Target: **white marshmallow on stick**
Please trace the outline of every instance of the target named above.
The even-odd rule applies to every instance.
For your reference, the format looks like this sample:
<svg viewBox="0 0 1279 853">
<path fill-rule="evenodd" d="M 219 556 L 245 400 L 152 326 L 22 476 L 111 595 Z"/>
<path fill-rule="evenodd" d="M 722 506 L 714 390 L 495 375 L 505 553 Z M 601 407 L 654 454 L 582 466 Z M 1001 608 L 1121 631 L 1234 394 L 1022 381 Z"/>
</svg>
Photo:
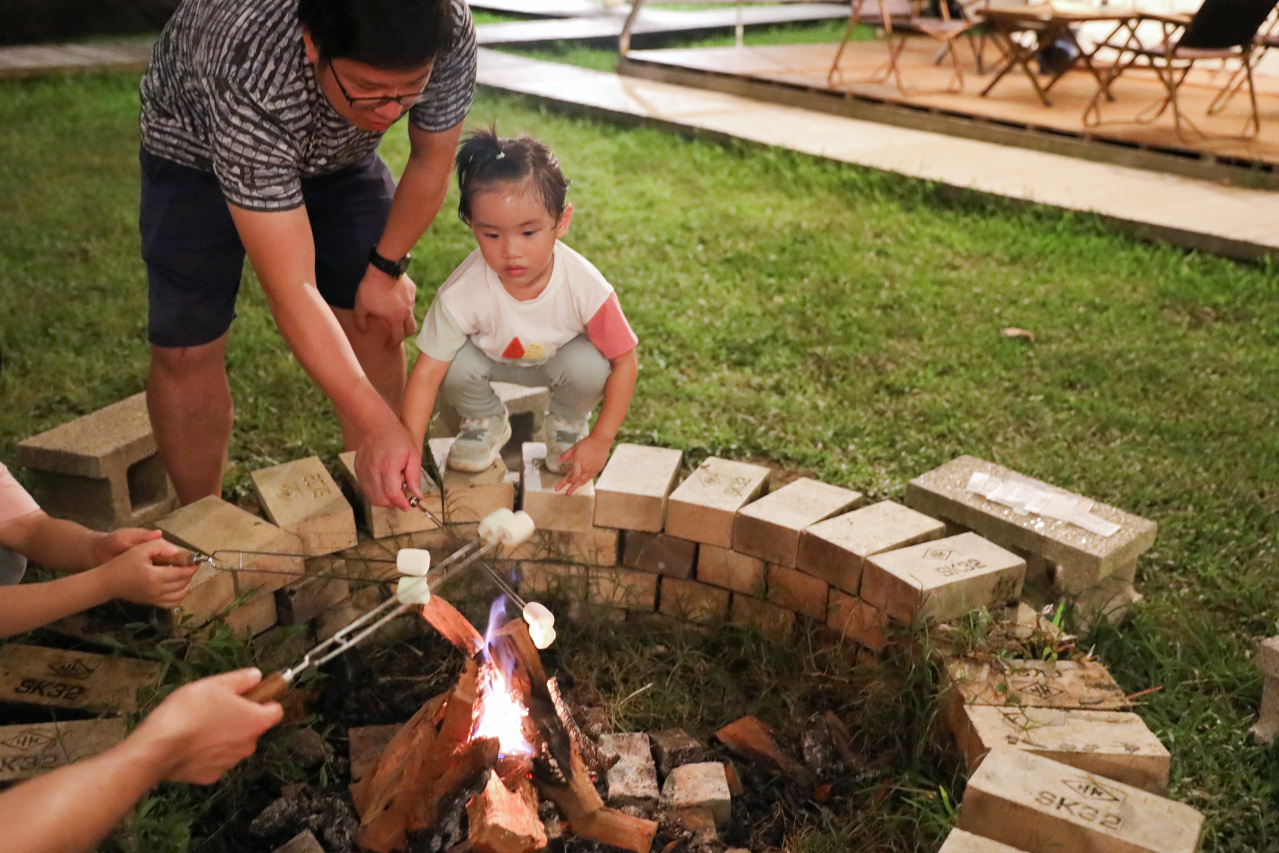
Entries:
<svg viewBox="0 0 1279 853">
<path fill-rule="evenodd" d="M 501 538 L 501 531 L 505 526 L 516 514 L 508 508 L 499 508 L 483 518 L 479 523 L 477 530 L 478 536 L 482 542 L 487 543 Z"/>
<path fill-rule="evenodd" d="M 423 549 L 409 548 L 404 548 L 399 550 L 396 557 L 397 569 L 402 575 L 417 577 L 423 577 L 428 573 L 431 562 L 431 556 L 429 551 Z"/>
<path fill-rule="evenodd" d="M 531 626 L 529 630 L 530 637 L 538 650 L 543 650 L 549 647 L 554 641 L 556 637 L 556 632 L 553 627 Z"/>
<path fill-rule="evenodd" d="M 401 603 L 407 605 L 417 604 L 424 605 L 429 603 L 431 595 L 426 576 L 406 576 L 397 581 L 396 596 Z"/>
<path fill-rule="evenodd" d="M 531 628 L 536 627 L 544 630 L 553 627 L 555 622 L 553 613 L 544 605 L 534 600 L 526 604 L 522 611 L 522 616 Z"/>
<path fill-rule="evenodd" d="M 532 536 L 536 529 L 535 520 L 526 512 L 522 510 L 512 514 L 511 518 L 507 519 L 498 532 L 498 539 L 505 547 L 514 547 L 524 543 Z"/>
</svg>

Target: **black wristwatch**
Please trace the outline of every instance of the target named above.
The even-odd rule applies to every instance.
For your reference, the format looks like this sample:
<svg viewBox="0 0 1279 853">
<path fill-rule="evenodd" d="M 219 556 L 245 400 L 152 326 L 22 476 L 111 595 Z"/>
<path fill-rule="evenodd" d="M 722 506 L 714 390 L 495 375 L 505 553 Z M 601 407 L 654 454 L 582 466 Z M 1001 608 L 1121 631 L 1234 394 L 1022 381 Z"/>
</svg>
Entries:
<svg viewBox="0 0 1279 853">
<path fill-rule="evenodd" d="M 379 255 L 376 246 L 369 251 L 368 263 L 375 268 L 389 276 L 397 278 L 405 274 L 411 259 L 411 254 L 406 254 L 396 262 Z"/>
</svg>

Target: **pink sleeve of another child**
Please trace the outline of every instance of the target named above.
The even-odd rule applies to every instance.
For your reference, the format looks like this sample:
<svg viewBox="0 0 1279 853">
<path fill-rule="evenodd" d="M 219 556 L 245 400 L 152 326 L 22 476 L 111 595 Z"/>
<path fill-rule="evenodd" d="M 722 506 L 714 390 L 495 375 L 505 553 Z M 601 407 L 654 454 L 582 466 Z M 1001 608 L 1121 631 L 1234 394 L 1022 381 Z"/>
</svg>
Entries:
<svg viewBox="0 0 1279 853">
<path fill-rule="evenodd" d="M 31 496 L 12 475 L 6 466 L 0 463 L 0 522 L 7 522 L 29 514 L 38 510 L 39 506 Z"/>
<path fill-rule="evenodd" d="M 623 313 L 616 295 L 612 293 L 591 318 L 586 327 L 588 338 L 606 359 L 612 359 L 625 354 L 636 347 L 638 340 Z"/>
</svg>

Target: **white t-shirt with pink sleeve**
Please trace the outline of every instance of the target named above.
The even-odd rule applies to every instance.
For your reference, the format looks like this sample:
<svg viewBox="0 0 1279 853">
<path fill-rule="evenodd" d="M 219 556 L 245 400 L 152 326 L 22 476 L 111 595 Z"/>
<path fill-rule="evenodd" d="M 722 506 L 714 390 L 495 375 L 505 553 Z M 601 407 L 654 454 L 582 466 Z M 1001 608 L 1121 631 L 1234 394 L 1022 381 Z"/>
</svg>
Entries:
<svg viewBox="0 0 1279 853">
<path fill-rule="evenodd" d="M 0 522 L 8 522 L 36 511 L 40 508 L 35 500 L 15 478 L 4 464 L 0 462 Z"/>
<path fill-rule="evenodd" d="M 534 299 L 526 301 L 515 300 L 504 288 L 497 274 L 485 262 L 479 250 L 474 251 L 441 286 L 425 318 L 416 342 L 421 352 L 440 361 L 450 362 L 468 339 L 495 361 L 533 366 L 544 363 L 573 338 L 585 334 L 605 358 L 611 360 L 634 349 L 638 341 L 622 311 L 612 285 L 580 254 L 557 240 L 553 252 L 553 270 L 545 290 Z"/>
</svg>

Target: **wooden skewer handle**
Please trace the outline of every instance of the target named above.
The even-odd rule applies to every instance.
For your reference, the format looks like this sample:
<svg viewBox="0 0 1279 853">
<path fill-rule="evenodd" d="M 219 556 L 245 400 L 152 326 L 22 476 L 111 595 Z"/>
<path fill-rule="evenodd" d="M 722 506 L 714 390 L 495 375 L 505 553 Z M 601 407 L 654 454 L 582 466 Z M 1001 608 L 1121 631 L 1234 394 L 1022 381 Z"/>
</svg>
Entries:
<svg viewBox="0 0 1279 853">
<path fill-rule="evenodd" d="M 260 704 L 277 700 L 287 692 L 290 685 L 281 672 L 277 671 L 268 676 L 244 694 L 245 698 Z"/>
</svg>

